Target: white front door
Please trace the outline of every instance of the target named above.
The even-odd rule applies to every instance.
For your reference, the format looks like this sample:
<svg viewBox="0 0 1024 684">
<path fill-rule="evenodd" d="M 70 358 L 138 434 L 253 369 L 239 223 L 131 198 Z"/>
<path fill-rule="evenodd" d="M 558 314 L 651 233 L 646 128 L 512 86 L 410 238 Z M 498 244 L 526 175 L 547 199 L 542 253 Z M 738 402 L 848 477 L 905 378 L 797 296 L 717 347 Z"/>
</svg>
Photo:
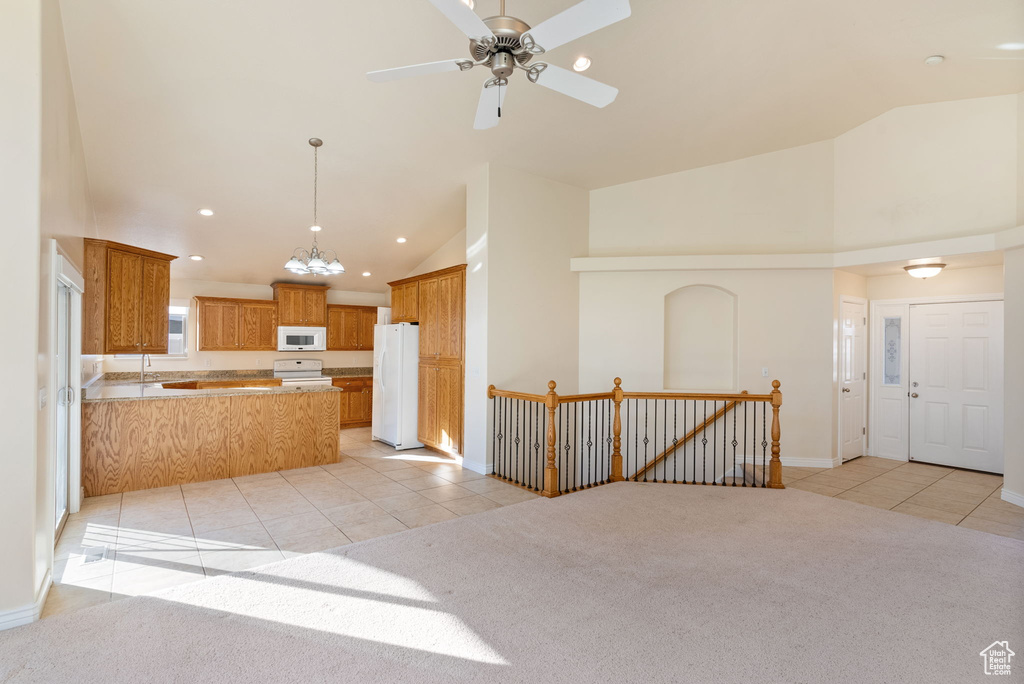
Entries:
<svg viewBox="0 0 1024 684">
<path fill-rule="evenodd" d="M 839 355 L 840 369 L 840 447 L 842 460 L 846 461 L 866 454 L 865 446 L 866 367 L 866 303 L 861 301 L 844 301 L 840 305 L 840 351 Z"/>
<path fill-rule="evenodd" d="M 1003 473 L 1003 302 L 989 302 L 912 305 L 910 311 L 911 334 L 910 363 L 910 460 L 997 473 Z"/>
</svg>

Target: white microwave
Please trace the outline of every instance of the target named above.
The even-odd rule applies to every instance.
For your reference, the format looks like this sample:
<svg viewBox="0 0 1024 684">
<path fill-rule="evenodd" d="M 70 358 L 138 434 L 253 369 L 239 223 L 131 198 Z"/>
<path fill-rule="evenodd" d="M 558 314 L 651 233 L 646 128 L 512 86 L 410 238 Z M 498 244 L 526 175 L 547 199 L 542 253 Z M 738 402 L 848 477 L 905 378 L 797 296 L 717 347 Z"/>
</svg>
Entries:
<svg viewBox="0 0 1024 684">
<path fill-rule="evenodd" d="M 326 351 L 327 327 L 302 327 L 278 326 L 278 351 Z"/>
</svg>

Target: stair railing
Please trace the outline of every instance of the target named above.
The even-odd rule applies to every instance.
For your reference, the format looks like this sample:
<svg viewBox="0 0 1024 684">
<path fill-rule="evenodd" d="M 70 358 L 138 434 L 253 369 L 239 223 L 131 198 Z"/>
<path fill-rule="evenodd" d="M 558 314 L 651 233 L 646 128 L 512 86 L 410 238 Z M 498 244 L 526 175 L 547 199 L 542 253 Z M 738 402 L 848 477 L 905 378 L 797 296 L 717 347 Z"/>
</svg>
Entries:
<svg viewBox="0 0 1024 684">
<path fill-rule="evenodd" d="M 770 394 L 648 393 L 622 391 L 620 378 L 616 378 L 612 392 L 558 396 L 555 381 L 548 382 L 548 394 L 540 395 L 488 388 L 488 396 L 492 403 L 492 476 L 550 497 L 622 480 L 784 489 L 782 481 L 779 412 L 783 401 L 779 381 L 773 381 Z M 770 407 L 772 416 L 769 434 L 767 416 Z"/>
</svg>

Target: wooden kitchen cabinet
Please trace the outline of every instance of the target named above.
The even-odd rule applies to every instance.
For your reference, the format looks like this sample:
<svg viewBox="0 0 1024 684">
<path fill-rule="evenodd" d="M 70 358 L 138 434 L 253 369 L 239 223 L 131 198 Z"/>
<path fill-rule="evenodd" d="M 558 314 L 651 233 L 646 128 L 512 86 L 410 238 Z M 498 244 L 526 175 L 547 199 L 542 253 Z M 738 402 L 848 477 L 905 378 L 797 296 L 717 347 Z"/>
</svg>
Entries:
<svg viewBox="0 0 1024 684">
<path fill-rule="evenodd" d="M 170 272 L 169 263 L 177 257 L 118 243 L 86 238 L 85 243 L 85 292 L 83 298 L 83 354 L 139 353 L 166 354 L 168 350 L 168 317 Z"/>
<path fill-rule="evenodd" d="M 322 327 L 327 325 L 327 302 L 326 295 L 328 287 L 315 285 L 301 285 L 285 283 L 273 283 L 274 296 L 278 306 L 278 325 L 288 326 Z"/>
<path fill-rule="evenodd" d="M 372 417 L 372 404 L 373 382 L 371 377 L 340 377 L 332 379 L 332 385 L 342 389 L 340 404 L 339 426 L 343 428 L 371 426 Z"/>
<path fill-rule="evenodd" d="M 419 357 L 418 439 L 428 447 L 450 454 L 461 454 L 463 438 L 463 412 L 465 309 L 465 264 L 390 283 L 392 296 L 392 321 L 397 322 L 417 322 L 419 327 Z M 409 302 L 414 295 L 415 307 Z"/>
<path fill-rule="evenodd" d="M 425 445 L 449 454 L 461 453 L 462 440 L 463 372 L 461 363 L 444 363 L 421 361 L 419 368 L 418 439 Z"/>
<path fill-rule="evenodd" d="M 239 327 L 241 306 L 237 300 L 216 298 L 196 297 L 197 327 L 197 351 L 235 351 L 239 349 L 240 338 Z"/>
<path fill-rule="evenodd" d="M 239 348 L 246 351 L 277 351 L 277 304 L 272 301 L 248 300 L 239 300 L 240 305 L 239 314 Z"/>
<path fill-rule="evenodd" d="M 277 349 L 277 309 L 276 302 L 265 300 L 196 297 L 197 327 L 198 334 L 197 349 L 201 351 L 272 351 Z"/>
<path fill-rule="evenodd" d="M 374 339 L 374 327 L 376 323 L 377 314 L 376 307 L 329 305 L 327 309 L 327 349 L 343 351 L 372 350 Z"/>
<path fill-rule="evenodd" d="M 416 280 L 392 287 L 392 323 L 409 322 L 417 322 L 418 318 L 419 294 L 419 284 Z"/>
</svg>

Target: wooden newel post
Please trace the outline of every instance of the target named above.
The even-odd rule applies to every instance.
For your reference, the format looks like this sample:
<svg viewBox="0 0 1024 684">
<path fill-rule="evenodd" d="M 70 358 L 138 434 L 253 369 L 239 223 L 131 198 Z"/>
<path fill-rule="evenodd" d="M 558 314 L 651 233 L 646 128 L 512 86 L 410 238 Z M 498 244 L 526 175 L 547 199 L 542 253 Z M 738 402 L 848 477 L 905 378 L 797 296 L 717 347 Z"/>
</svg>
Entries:
<svg viewBox="0 0 1024 684">
<path fill-rule="evenodd" d="M 556 385 L 555 380 L 548 383 L 549 391 L 544 399 L 548 414 L 547 441 L 547 460 L 544 478 L 544 488 L 541 494 L 546 497 L 554 497 L 559 496 L 558 479 L 558 471 L 556 463 L 556 412 L 558 405 L 558 396 L 555 391 Z"/>
<path fill-rule="evenodd" d="M 780 390 L 780 383 L 777 379 L 772 382 L 773 390 L 771 394 L 771 399 L 773 414 L 771 433 L 772 441 L 768 488 L 784 488 L 782 480 L 782 467 L 780 457 L 780 424 L 779 413 L 782 402 L 782 394 Z"/>
<path fill-rule="evenodd" d="M 621 378 L 616 377 L 614 381 L 615 386 L 612 393 L 612 397 L 614 404 L 613 439 L 613 449 L 611 463 L 611 482 L 624 481 L 621 448 L 621 416 L 620 409 L 623 396 L 623 392 L 621 389 Z"/>
</svg>

